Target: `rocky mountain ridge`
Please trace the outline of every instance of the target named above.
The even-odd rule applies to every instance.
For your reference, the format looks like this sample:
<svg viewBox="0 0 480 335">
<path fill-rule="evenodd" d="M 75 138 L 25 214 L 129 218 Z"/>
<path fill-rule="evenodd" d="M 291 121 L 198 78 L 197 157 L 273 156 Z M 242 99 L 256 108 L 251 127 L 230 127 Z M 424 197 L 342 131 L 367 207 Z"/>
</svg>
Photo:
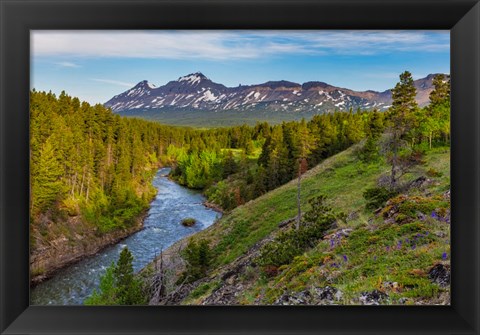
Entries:
<svg viewBox="0 0 480 335">
<path fill-rule="evenodd" d="M 312 81 L 301 84 L 283 80 L 277 81 L 270 81 L 261 84 L 235 87 L 228 87 L 214 82 L 199 71 L 179 78 L 162 86 L 157 87 L 146 80 L 140 82 L 132 88 L 115 96 L 104 104 L 105 106 L 122 115 L 135 114 L 141 111 L 172 111 L 176 110 L 223 111 L 238 111 L 245 112 L 259 110 L 274 112 L 283 112 L 300 113 L 309 112 L 322 113 L 336 110 L 363 109 L 372 109 L 387 110 L 391 104 L 391 90 L 381 92 L 373 91 L 356 91 L 345 88 L 336 87 L 320 81 Z M 432 82 L 435 74 L 431 74 L 414 82 L 417 89 L 417 101 L 420 106 L 428 104 L 430 92 L 433 88 Z"/>
</svg>

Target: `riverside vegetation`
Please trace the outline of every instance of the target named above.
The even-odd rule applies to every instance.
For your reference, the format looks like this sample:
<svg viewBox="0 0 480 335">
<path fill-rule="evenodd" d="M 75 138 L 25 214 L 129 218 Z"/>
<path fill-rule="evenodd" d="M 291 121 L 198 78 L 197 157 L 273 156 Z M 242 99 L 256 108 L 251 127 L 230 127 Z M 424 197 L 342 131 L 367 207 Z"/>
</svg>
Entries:
<svg viewBox="0 0 480 335">
<path fill-rule="evenodd" d="M 211 227 L 174 245 L 139 275 L 131 277 L 143 283 L 133 285 L 142 299 L 128 301 L 108 294 L 126 289 L 114 275 L 121 262 L 112 265 L 103 279 L 100 290 L 86 302 L 97 304 L 121 303 L 184 304 L 449 304 L 450 200 L 449 157 L 449 82 L 441 76 L 435 78 L 429 106 L 420 109 L 415 102 L 415 89 L 410 73 L 404 72 L 393 92 L 393 105 L 387 112 L 367 111 L 337 112 L 315 116 L 309 121 L 285 122 L 279 125 L 262 124 L 205 130 L 165 126 L 140 120 L 119 118 L 100 106 L 89 106 L 65 95 L 56 98 L 51 94 L 32 92 L 32 99 L 57 105 L 37 114 L 31 116 L 52 117 L 55 122 L 38 121 L 39 127 L 48 125 L 49 130 L 38 131 L 37 140 L 32 137 L 32 166 L 55 165 L 47 171 L 58 171 L 51 179 L 53 184 L 42 191 L 45 182 L 35 181 L 35 170 L 32 170 L 32 225 L 34 246 L 53 240 L 60 234 L 75 243 L 75 234 L 80 234 L 67 222 L 76 216 L 98 235 L 125 228 L 146 208 L 151 197 L 149 182 L 156 167 L 163 165 L 174 166 L 172 178 L 188 187 L 202 189 L 211 203 L 222 208 L 226 214 Z M 59 128 L 75 125 L 81 139 L 71 142 L 88 144 L 79 146 L 61 142 L 55 135 Z M 68 161 L 61 158 L 76 150 L 84 151 L 83 156 L 75 152 Z M 92 128 L 91 121 L 97 117 L 105 121 Z M 70 109 L 60 108 L 62 100 Z M 69 115 L 73 120 L 58 121 Z"/>
</svg>

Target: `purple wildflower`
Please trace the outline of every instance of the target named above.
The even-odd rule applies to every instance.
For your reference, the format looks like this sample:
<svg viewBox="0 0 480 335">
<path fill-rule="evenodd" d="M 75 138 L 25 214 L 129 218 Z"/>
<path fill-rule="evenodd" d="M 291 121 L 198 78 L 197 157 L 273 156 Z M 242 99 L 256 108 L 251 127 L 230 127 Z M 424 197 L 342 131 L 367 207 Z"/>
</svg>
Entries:
<svg viewBox="0 0 480 335">
<path fill-rule="evenodd" d="M 386 246 L 386 251 L 389 252 L 390 250 L 390 246 Z"/>
<path fill-rule="evenodd" d="M 402 240 L 398 241 L 397 245 L 397 249 L 401 249 L 402 247 L 402 241 L 400 241 Z"/>
<path fill-rule="evenodd" d="M 442 256 L 442 260 L 445 260 L 443 261 L 447 260 L 448 257 L 446 252 L 443 252 Z"/>
<path fill-rule="evenodd" d="M 332 238 L 330 241 L 330 248 L 333 248 L 335 244 L 335 242 Z"/>
<path fill-rule="evenodd" d="M 377 256 L 374 256 L 374 261 L 376 261 L 377 260 Z"/>
<path fill-rule="evenodd" d="M 432 211 L 431 216 L 432 218 L 437 219 L 439 218 L 438 214 L 434 211 Z"/>
<path fill-rule="evenodd" d="M 414 243 L 411 247 L 412 250 L 415 250 L 416 249 L 416 245 Z"/>
<path fill-rule="evenodd" d="M 345 255 L 343 255 L 343 258 L 344 262 L 347 262 L 348 260 L 347 256 Z"/>
</svg>

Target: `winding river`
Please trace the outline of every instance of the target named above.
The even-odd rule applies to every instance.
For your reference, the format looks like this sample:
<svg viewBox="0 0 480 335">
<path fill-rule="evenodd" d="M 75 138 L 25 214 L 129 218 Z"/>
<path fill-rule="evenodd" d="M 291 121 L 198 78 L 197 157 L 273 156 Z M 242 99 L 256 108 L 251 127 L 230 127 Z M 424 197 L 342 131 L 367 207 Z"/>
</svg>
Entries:
<svg viewBox="0 0 480 335">
<path fill-rule="evenodd" d="M 144 223 L 144 229 L 128 237 L 117 244 L 103 250 L 94 256 L 83 260 L 59 271 L 55 276 L 31 289 L 30 295 L 31 305 L 75 305 L 82 304 L 83 300 L 90 295 L 99 284 L 99 278 L 113 261 L 117 261 L 119 254 L 124 247 L 128 247 L 134 257 L 134 271 L 138 271 L 149 263 L 164 249 L 186 236 L 205 229 L 213 223 L 220 214 L 206 207 L 202 204 L 205 199 L 198 191 L 191 190 L 181 186 L 168 179 L 169 168 L 162 168 L 157 173 L 152 183 L 157 189 L 158 193 L 152 202 Z M 198 222 L 193 227 L 184 227 L 180 221 L 187 217 L 194 217 Z"/>
</svg>

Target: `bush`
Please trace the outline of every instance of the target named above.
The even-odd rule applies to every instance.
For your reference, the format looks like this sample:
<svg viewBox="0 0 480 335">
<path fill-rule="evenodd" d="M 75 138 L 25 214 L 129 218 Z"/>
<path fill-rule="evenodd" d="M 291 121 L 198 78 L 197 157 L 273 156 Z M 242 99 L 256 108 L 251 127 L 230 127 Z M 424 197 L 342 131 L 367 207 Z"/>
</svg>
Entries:
<svg viewBox="0 0 480 335">
<path fill-rule="evenodd" d="M 370 210 L 374 210 L 384 206 L 387 200 L 397 195 L 398 193 L 397 191 L 391 190 L 385 187 L 375 187 L 373 188 L 369 188 L 364 191 L 363 196 L 367 201 L 366 208 Z"/>
<path fill-rule="evenodd" d="M 263 266 L 267 275 L 275 274 L 277 272 L 272 270 L 289 263 L 297 256 L 301 254 L 308 248 L 314 247 L 317 241 L 322 238 L 327 230 L 331 228 L 337 219 L 343 215 L 335 214 L 332 209 L 324 204 L 325 200 L 325 196 L 319 196 L 309 201 L 311 209 L 306 212 L 302 220 L 302 224 L 299 229 L 292 229 L 286 232 L 282 233 L 271 242 L 262 247 L 260 251 L 260 255 L 257 259 L 257 263 Z"/>
<path fill-rule="evenodd" d="M 193 282 L 205 276 L 211 264 L 213 257 L 212 251 L 207 240 L 200 240 L 198 243 L 192 239 L 187 246 L 182 252 L 182 256 L 186 263 L 186 268 L 185 272 L 181 275 L 180 281 Z"/>
<path fill-rule="evenodd" d="M 442 173 L 432 168 L 430 168 L 426 173 L 427 176 L 430 177 L 441 177 L 442 175 Z"/>
</svg>

